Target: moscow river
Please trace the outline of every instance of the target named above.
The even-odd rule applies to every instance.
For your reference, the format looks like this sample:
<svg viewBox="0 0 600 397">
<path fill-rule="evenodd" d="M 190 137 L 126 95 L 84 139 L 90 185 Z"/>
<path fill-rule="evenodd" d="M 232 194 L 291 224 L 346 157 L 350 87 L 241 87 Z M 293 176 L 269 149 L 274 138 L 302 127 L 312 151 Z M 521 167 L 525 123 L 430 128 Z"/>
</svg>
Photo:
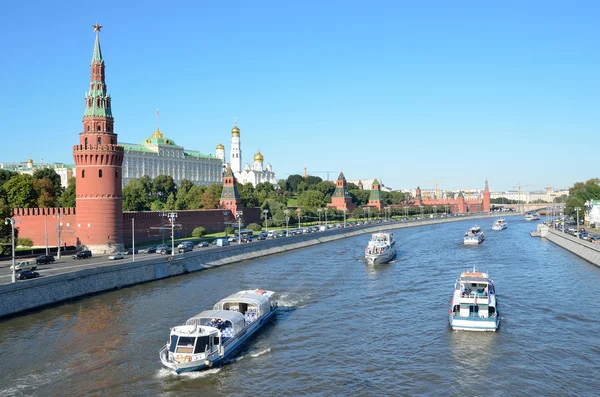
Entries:
<svg viewBox="0 0 600 397">
<path fill-rule="evenodd" d="M 508 230 L 491 232 L 492 219 L 477 220 L 487 236 L 480 246 L 463 246 L 462 237 L 474 220 L 395 230 L 399 251 L 396 261 L 375 267 L 364 264 L 363 252 L 370 236 L 362 235 L 300 250 L 105 293 L 0 322 L 1 371 L 0 376 L 0 396 L 81 396 L 85 395 L 144 396 L 300 396 L 385 396 L 410 395 L 501 396 L 538 396 L 599 395 L 600 362 L 600 269 L 547 241 L 529 237 L 528 231 L 535 227 L 518 217 L 508 217 Z M 235 291 L 254 288 L 277 290 L 282 308 L 275 318 L 226 365 L 209 371 L 177 376 L 162 368 L 157 352 L 168 340 L 169 327 L 177 325 Z M 498 333 L 475 333 L 452 331 L 448 324 L 448 311 L 455 278 L 475 265 L 493 277 L 500 302 L 501 325 Z"/>
</svg>

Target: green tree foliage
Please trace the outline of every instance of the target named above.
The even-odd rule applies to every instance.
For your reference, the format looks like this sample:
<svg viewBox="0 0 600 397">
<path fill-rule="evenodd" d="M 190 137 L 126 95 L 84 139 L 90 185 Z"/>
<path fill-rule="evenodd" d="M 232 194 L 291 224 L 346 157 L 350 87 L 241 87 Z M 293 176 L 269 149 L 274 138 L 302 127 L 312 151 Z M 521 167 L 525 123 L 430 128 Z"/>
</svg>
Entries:
<svg viewBox="0 0 600 397">
<path fill-rule="evenodd" d="M 26 174 L 17 174 L 9 180 L 3 185 L 3 189 L 6 195 L 8 205 L 12 208 L 35 208 L 37 205 L 37 195 L 33 185 L 33 176 Z"/>
<path fill-rule="evenodd" d="M 298 195 L 298 204 L 303 208 L 313 209 L 322 207 L 324 202 L 324 195 L 322 192 L 315 190 L 308 190 Z"/>
<path fill-rule="evenodd" d="M 206 189 L 204 186 L 200 186 L 194 185 L 189 190 L 186 197 L 186 200 L 188 207 L 187 209 L 191 210 L 202 209 L 202 197 Z"/>
<path fill-rule="evenodd" d="M 1 194 L 3 187 L 4 184 L 15 176 L 18 175 L 16 174 L 18 173 L 3 169 L 0 169 L 0 194 Z"/>
<path fill-rule="evenodd" d="M 258 224 L 254 223 L 249 223 L 251 224 L 247 225 L 247 228 L 254 231 L 258 231 L 262 230 L 262 226 Z"/>
<path fill-rule="evenodd" d="M 259 204 L 260 203 L 264 203 L 267 199 L 277 199 L 277 195 L 273 186 L 271 183 L 264 182 L 256 185 L 255 190 L 255 196 Z"/>
<path fill-rule="evenodd" d="M 36 206 L 40 208 L 49 208 L 56 207 L 58 202 L 57 192 L 56 192 L 54 184 L 50 180 L 46 178 L 40 179 L 33 178 L 33 187 L 35 191 L 37 197 L 36 201 L 37 205 Z"/>
<path fill-rule="evenodd" d="M 5 225 L 5 219 L 12 216 L 12 207 L 8 205 L 6 199 L 0 193 L 0 254 L 6 255 L 11 253 L 12 249 L 12 242 L 11 227 L 10 223 Z M 15 227 L 15 239 L 19 238 L 18 237 L 18 228 Z"/>
<path fill-rule="evenodd" d="M 52 183 L 54 190 L 58 196 L 62 192 L 61 179 L 54 169 L 50 168 L 41 168 L 43 169 L 38 169 L 33 172 L 33 179 L 48 179 Z"/>
<path fill-rule="evenodd" d="M 175 194 L 174 193 L 170 193 L 165 204 L 164 208 L 167 210 L 175 210 L 176 202 Z"/>
<path fill-rule="evenodd" d="M 325 203 L 326 202 L 330 201 L 331 197 L 335 191 L 336 187 L 336 186 L 333 182 L 327 181 L 323 181 L 313 185 L 311 185 L 307 188 L 310 190 L 314 190 L 323 193 L 324 199 Z"/>
<path fill-rule="evenodd" d="M 221 184 L 210 184 L 203 194 L 201 198 L 201 202 L 202 208 L 207 209 L 214 209 L 218 208 L 223 187 Z"/>
<path fill-rule="evenodd" d="M 256 207 L 260 204 L 255 194 L 255 190 L 252 184 L 249 182 L 245 184 L 237 184 L 238 193 L 242 202 L 245 207 Z"/>
<path fill-rule="evenodd" d="M 576 182 L 573 187 L 569 189 L 569 197 L 566 201 L 565 212 L 566 213 L 574 217 L 576 216 L 576 212 L 575 208 L 579 207 L 583 211 L 585 203 L 590 200 L 595 200 L 600 199 L 600 178 L 594 178 L 584 182 Z M 580 210 L 580 220 L 582 217 L 582 213 Z"/>
<path fill-rule="evenodd" d="M 206 230 L 204 227 L 196 227 L 192 232 L 192 237 L 196 237 L 197 238 L 201 237 L 205 235 L 207 231 Z"/>
<path fill-rule="evenodd" d="M 370 194 L 370 190 L 353 190 L 348 192 L 352 198 L 352 201 L 356 203 L 358 205 L 366 205 L 368 202 Z"/>
<path fill-rule="evenodd" d="M 123 189 L 122 196 L 123 194 L 123 211 L 147 211 L 151 209 L 151 193 L 150 186 L 144 183 L 144 181 L 140 179 L 131 179 Z"/>
<path fill-rule="evenodd" d="M 308 175 L 304 180 L 307 186 L 307 188 L 309 188 L 314 185 L 321 183 L 323 181 L 322 178 L 314 176 Z"/>
<path fill-rule="evenodd" d="M 262 210 L 267 209 L 269 210 L 269 225 L 278 226 L 285 225 L 285 214 L 284 210 L 288 207 L 282 203 L 276 200 L 272 199 L 267 199 L 261 207 Z"/>
<path fill-rule="evenodd" d="M 180 210 L 185 210 L 189 208 L 189 192 L 192 187 L 195 186 L 194 183 L 185 179 L 181 181 L 178 190 L 177 188 L 177 193 L 175 203 L 175 208 L 173 209 Z"/>
<path fill-rule="evenodd" d="M 24 237 L 19 237 L 16 243 L 17 246 L 24 247 L 31 247 L 33 246 L 33 242 L 30 238 Z"/>
<path fill-rule="evenodd" d="M 168 175 L 160 175 L 152 180 L 152 195 L 154 199 L 157 199 L 165 203 L 168 198 L 170 194 L 176 194 L 176 185 L 172 177 Z"/>
<path fill-rule="evenodd" d="M 60 201 L 60 205 L 64 208 L 68 208 L 75 207 L 76 203 L 76 177 L 72 177 L 68 179 L 68 185 L 61 196 Z"/>
<path fill-rule="evenodd" d="M 298 190 L 298 186 L 302 181 L 303 183 L 304 179 L 302 175 L 301 175 L 296 174 L 288 176 L 288 177 L 286 181 L 286 190 L 296 193 Z"/>
<path fill-rule="evenodd" d="M 346 186 L 349 191 L 352 190 L 360 190 L 358 186 L 356 184 L 349 182 L 346 185 Z"/>
<path fill-rule="evenodd" d="M 226 235 L 231 235 L 235 234 L 235 228 L 234 228 L 230 226 L 229 226 L 225 228 L 225 231 Z"/>
</svg>

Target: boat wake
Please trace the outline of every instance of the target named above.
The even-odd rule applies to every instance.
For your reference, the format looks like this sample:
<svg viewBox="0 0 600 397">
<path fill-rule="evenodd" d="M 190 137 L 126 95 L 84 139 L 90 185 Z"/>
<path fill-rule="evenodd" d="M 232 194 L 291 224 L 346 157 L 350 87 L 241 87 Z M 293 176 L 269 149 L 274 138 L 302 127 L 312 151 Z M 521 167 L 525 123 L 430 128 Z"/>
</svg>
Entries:
<svg viewBox="0 0 600 397">
<path fill-rule="evenodd" d="M 256 358 L 261 356 L 267 353 L 270 353 L 271 349 L 272 348 L 267 348 L 267 349 L 254 353 L 248 353 L 247 355 L 252 358 Z M 237 361 L 240 361 L 246 357 L 246 355 L 244 355 L 238 357 L 231 361 L 239 362 Z"/>
<path fill-rule="evenodd" d="M 310 299 L 310 296 L 300 296 L 292 297 L 289 295 L 280 295 L 276 302 L 280 310 L 293 310 L 293 309 L 305 307 L 307 305 L 301 305 Z"/>
<path fill-rule="evenodd" d="M 176 374 L 176 373 L 166 368 L 162 368 L 157 371 L 156 377 L 159 378 L 180 377 L 190 379 L 195 379 L 202 378 L 216 374 L 221 371 L 221 367 L 216 367 L 218 368 L 214 368 L 201 371 L 185 372 L 180 374 Z"/>
</svg>

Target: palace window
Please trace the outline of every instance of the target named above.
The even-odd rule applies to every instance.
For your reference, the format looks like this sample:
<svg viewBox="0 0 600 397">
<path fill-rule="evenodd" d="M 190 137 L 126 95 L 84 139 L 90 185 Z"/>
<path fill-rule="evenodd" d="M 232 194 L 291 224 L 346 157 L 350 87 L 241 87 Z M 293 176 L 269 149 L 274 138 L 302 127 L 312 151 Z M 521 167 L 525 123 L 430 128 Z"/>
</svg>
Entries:
<svg viewBox="0 0 600 397">
<path fill-rule="evenodd" d="M 99 173 L 99 178 L 102 178 L 102 171 L 100 168 Z"/>
<path fill-rule="evenodd" d="M 101 146 L 101 139 L 99 136 L 97 141 L 99 142 L 97 142 L 99 146 L 100 144 Z"/>
<path fill-rule="evenodd" d="M 82 170 L 82 178 L 85 178 L 85 170 Z"/>
</svg>

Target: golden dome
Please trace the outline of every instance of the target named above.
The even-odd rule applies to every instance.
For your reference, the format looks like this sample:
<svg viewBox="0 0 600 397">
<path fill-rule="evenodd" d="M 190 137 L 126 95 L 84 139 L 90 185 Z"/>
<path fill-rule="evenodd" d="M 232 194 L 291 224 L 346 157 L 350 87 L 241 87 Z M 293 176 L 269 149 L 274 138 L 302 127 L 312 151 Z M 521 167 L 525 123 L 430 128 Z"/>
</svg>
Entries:
<svg viewBox="0 0 600 397">
<path fill-rule="evenodd" d="M 260 152 L 260 148 L 255 155 L 254 157 L 254 161 L 257 162 L 263 162 L 264 160 L 264 158 L 262 154 Z"/>
<path fill-rule="evenodd" d="M 238 138 L 240 134 L 240 130 L 237 126 L 237 123 L 235 123 L 234 126 L 231 131 L 232 132 L 232 136 L 237 136 Z"/>
<path fill-rule="evenodd" d="M 33 164 L 33 161 L 30 157 L 27 162 L 29 164 Z"/>
<path fill-rule="evenodd" d="M 223 143 L 219 143 L 216 148 L 218 150 L 223 150 L 225 149 L 224 145 L 221 144 Z"/>
<path fill-rule="evenodd" d="M 158 126 L 157 125 L 156 131 L 152 134 L 152 138 L 163 138 L 164 136 L 160 131 Z"/>
</svg>

